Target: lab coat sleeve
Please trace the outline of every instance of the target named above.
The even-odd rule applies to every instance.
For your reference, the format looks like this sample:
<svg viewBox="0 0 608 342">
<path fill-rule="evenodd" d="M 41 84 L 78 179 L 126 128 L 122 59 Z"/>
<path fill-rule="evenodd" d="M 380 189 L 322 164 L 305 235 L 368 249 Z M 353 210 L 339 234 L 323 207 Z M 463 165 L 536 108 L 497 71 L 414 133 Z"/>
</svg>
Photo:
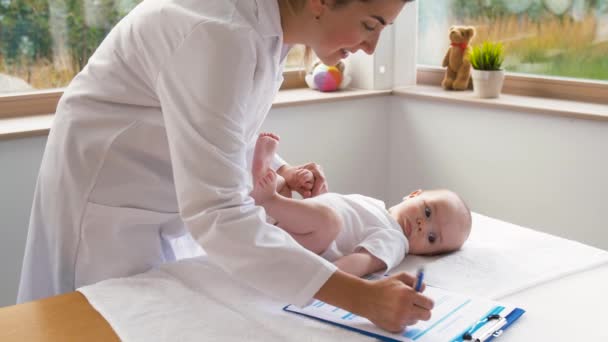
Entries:
<svg viewBox="0 0 608 342">
<path fill-rule="evenodd" d="M 212 23 L 203 23 L 193 30 L 175 50 L 164 64 L 157 78 L 156 89 L 161 104 L 167 135 L 180 214 L 186 226 L 208 255 L 210 260 L 238 279 L 269 295 L 296 305 L 305 306 L 336 269 L 334 265 L 302 247 L 284 231 L 266 223 L 263 207 L 255 206 L 246 179 L 251 176 L 246 165 L 247 142 L 243 128 L 249 114 L 246 101 L 254 87 L 253 81 L 256 70 L 256 36 L 246 28 L 238 28 Z"/>
</svg>

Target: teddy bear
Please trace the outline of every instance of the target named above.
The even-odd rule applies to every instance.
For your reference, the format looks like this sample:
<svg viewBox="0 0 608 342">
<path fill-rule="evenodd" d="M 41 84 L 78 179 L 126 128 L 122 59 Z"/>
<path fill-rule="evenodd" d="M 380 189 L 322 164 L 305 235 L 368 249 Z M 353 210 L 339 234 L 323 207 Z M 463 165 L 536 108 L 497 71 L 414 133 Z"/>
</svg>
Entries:
<svg viewBox="0 0 608 342">
<path fill-rule="evenodd" d="M 469 59 L 470 43 L 475 34 L 475 28 L 471 26 L 452 26 L 449 30 L 449 38 L 452 43 L 443 60 L 442 66 L 447 68 L 444 78 L 441 85 L 445 89 L 463 90 L 468 88 L 471 72 L 471 65 Z"/>
</svg>

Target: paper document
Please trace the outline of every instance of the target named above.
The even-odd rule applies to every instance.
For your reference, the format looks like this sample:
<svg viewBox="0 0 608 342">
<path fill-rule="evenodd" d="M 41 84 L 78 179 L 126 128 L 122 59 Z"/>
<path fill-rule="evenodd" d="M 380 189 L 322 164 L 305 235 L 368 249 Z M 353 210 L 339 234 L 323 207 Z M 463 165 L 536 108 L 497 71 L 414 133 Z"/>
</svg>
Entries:
<svg viewBox="0 0 608 342">
<path fill-rule="evenodd" d="M 349 312 L 318 300 L 303 309 L 290 305 L 285 308 L 286 311 L 300 314 L 317 319 L 387 341 L 416 341 L 420 342 L 441 341 L 450 341 L 459 340 L 468 330 L 490 314 L 497 314 L 506 316 L 517 308 L 502 305 L 490 300 L 474 298 L 458 294 L 441 289 L 428 286 L 424 293 L 435 301 L 435 306 L 432 312 L 432 318 L 428 321 L 422 321 L 415 325 L 409 327 L 401 334 L 392 334 L 377 327 L 367 319 L 353 314 Z"/>
</svg>

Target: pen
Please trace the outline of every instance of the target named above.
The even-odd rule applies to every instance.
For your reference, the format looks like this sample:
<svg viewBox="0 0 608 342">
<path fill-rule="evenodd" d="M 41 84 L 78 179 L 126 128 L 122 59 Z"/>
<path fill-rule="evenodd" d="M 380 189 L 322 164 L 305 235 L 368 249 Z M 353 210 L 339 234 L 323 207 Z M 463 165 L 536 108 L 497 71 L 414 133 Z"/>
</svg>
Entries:
<svg viewBox="0 0 608 342">
<path fill-rule="evenodd" d="M 424 268 L 422 267 L 420 267 L 417 272 L 415 290 L 416 292 L 420 292 L 421 290 L 423 280 L 424 276 Z"/>
</svg>

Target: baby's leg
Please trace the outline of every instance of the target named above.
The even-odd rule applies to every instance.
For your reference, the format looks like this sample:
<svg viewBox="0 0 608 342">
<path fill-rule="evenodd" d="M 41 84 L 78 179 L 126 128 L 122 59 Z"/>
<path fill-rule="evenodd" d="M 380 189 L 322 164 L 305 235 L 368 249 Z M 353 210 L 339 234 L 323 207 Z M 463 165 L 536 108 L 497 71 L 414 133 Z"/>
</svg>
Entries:
<svg viewBox="0 0 608 342">
<path fill-rule="evenodd" d="M 275 135 L 271 133 L 261 133 L 259 136 L 255 146 L 252 167 L 252 174 L 254 183 L 261 178 L 265 176 L 270 168 L 271 163 L 273 159 L 278 146 L 279 138 Z"/>
<path fill-rule="evenodd" d="M 317 254 L 323 253 L 336 238 L 342 227 L 342 222 L 339 216 L 332 208 L 312 201 L 292 199 L 277 195 L 267 199 L 261 204 L 269 215 L 279 222 L 275 224 L 289 233 L 297 241 L 304 247 Z"/>
<path fill-rule="evenodd" d="M 340 218 L 331 208 L 317 203 L 304 200 L 297 200 L 278 195 L 277 190 L 278 175 L 269 167 L 278 144 L 278 137 L 271 134 L 261 134 L 256 143 L 253 160 L 252 171 L 254 186 L 251 196 L 255 199 L 256 204 L 264 207 L 267 213 L 277 221 L 276 225 L 285 230 L 304 247 L 318 254 L 323 253 L 335 239 L 342 226 Z M 300 177 L 305 179 L 307 175 L 303 173 Z"/>
</svg>

